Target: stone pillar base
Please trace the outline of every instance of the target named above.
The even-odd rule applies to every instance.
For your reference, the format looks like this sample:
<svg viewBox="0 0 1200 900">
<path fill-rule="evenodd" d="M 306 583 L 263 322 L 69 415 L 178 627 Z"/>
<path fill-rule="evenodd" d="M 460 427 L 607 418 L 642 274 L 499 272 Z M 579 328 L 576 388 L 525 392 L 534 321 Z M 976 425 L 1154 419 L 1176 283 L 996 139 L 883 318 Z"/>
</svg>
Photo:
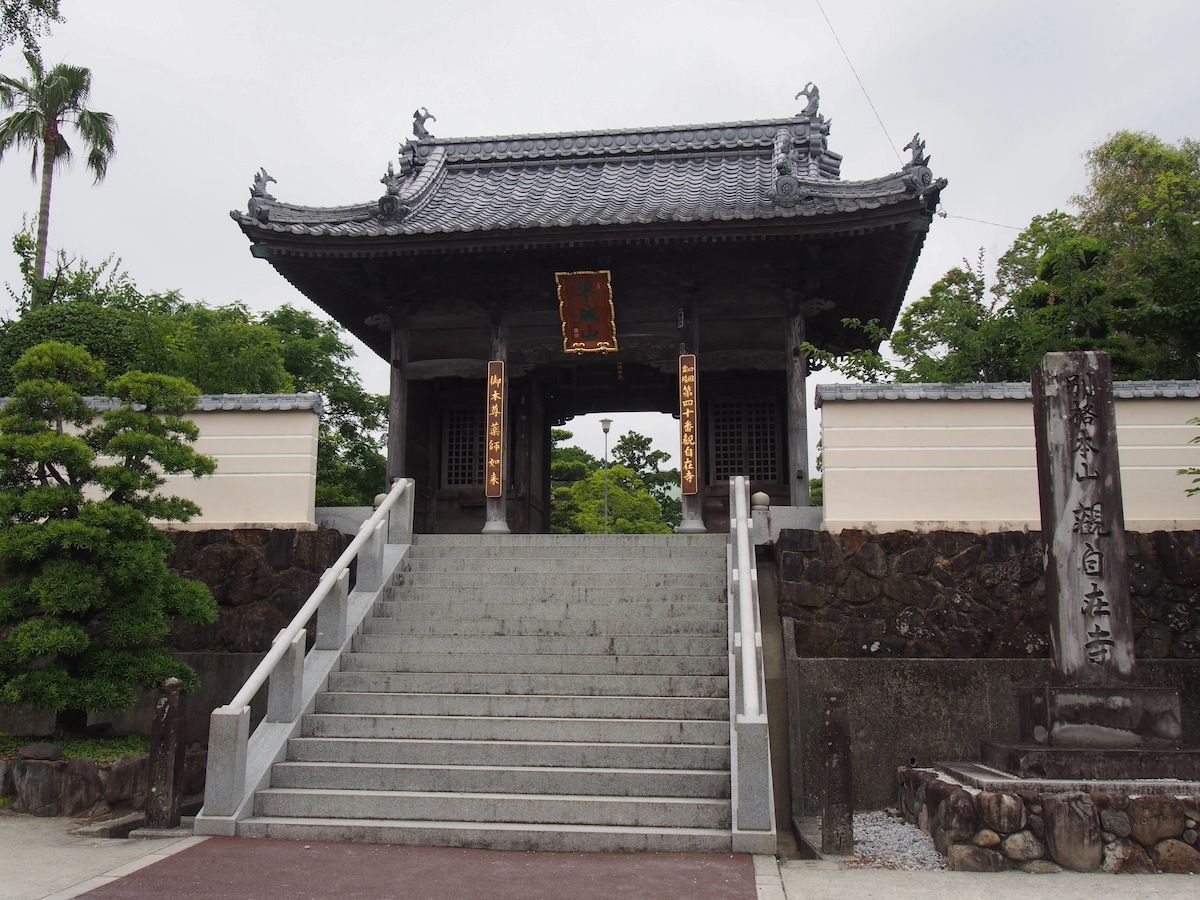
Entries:
<svg viewBox="0 0 1200 900">
<path fill-rule="evenodd" d="M 1018 690 L 1018 715 L 1020 743 L 1058 747 L 1103 748 L 1144 747 L 1177 745 L 1183 740 L 1179 692 L 1168 689 L 1114 686 L 1110 687 L 1057 687 L 1025 688 Z"/>
<path fill-rule="evenodd" d="M 681 534 L 698 534 L 707 533 L 707 530 L 702 520 L 698 519 L 684 519 L 679 526 L 676 527 L 675 532 Z"/>
</svg>

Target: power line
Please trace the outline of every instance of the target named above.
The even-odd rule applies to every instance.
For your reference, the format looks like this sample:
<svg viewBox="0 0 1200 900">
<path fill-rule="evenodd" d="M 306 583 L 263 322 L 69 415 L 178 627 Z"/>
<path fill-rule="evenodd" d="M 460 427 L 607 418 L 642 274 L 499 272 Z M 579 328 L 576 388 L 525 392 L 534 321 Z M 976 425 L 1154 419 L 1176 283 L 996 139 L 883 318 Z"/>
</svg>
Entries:
<svg viewBox="0 0 1200 900">
<path fill-rule="evenodd" d="M 944 217 L 964 220 L 996 227 L 1019 231 L 1023 230 L 1020 227 L 967 216 L 946 213 L 942 213 Z"/>
<path fill-rule="evenodd" d="M 898 161 L 903 165 L 903 160 L 898 151 L 895 143 L 891 138 L 889 133 L 863 82 L 840 39 L 833 25 L 825 11 L 820 0 L 814 0 L 828 26 L 836 42 L 859 85 L 887 140 L 889 146 L 893 151 Z"/>
</svg>

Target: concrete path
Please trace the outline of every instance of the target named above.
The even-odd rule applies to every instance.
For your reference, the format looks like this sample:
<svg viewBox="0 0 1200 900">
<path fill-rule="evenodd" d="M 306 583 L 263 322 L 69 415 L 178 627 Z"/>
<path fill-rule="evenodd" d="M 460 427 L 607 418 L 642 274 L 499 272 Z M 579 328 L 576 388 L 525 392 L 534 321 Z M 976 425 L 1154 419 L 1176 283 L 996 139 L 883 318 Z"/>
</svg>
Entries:
<svg viewBox="0 0 1200 900">
<path fill-rule="evenodd" d="M 75 836 L 68 833 L 80 823 L 70 819 L 4 815 L 0 819 L 0 900 L 64 900 L 109 883 L 128 873 L 150 865 L 205 839 L 192 837 L 157 840 L 116 840 Z"/>
</svg>

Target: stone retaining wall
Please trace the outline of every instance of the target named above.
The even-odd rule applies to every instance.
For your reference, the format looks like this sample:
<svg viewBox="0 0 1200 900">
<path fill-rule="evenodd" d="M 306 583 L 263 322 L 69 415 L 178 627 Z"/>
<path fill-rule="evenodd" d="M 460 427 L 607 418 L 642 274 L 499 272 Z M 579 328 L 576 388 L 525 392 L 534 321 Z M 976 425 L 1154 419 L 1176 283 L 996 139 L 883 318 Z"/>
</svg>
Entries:
<svg viewBox="0 0 1200 900">
<path fill-rule="evenodd" d="M 1039 658 L 1049 656 L 1049 625 L 1046 611 L 1041 542 L 1039 532 L 1004 532 L 988 534 L 943 531 L 874 533 L 850 528 L 839 533 L 785 528 L 773 548 L 780 581 L 780 613 L 794 619 L 796 653 L 805 657 Z M 1127 533 L 1133 621 L 1139 659 L 1200 659 L 1200 531 Z"/>
<path fill-rule="evenodd" d="M 1108 793 L 1001 793 L 972 790 L 933 770 L 900 767 L 898 771 L 900 809 L 906 820 L 928 832 L 952 870 L 981 872 L 1004 871 L 1015 868 L 1034 873 L 1054 872 L 1063 869 L 1131 874 L 1175 873 L 1200 874 L 1197 826 L 1200 819 L 1200 798 L 1159 795 L 1130 796 Z"/>
</svg>

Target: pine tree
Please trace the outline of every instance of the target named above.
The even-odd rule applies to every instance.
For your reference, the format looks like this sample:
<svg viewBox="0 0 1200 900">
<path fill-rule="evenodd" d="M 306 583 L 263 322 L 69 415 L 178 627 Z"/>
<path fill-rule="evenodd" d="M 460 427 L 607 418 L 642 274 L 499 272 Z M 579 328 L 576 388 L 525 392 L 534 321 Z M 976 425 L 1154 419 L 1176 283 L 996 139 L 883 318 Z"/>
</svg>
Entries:
<svg viewBox="0 0 1200 900">
<path fill-rule="evenodd" d="M 29 349 L 12 368 L 17 381 L 13 398 L 0 414 L 0 556 L 6 581 L 0 589 L 0 703 L 55 711 L 60 731 L 79 731 L 89 711 L 127 708 L 136 701 L 138 688 L 150 688 L 170 675 L 181 679 L 188 690 L 198 683 L 194 672 L 163 649 L 173 615 L 201 624 L 216 621 L 216 604 L 205 585 L 176 575 L 167 566 L 173 544 L 149 518 L 186 521 L 200 511 L 192 502 L 158 493 L 166 474 L 210 475 L 216 464 L 191 448 L 198 429 L 183 416 L 193 408 L 198 391 L 183 379 L 133 372 L 108 382 L 103 389 L 116 402 L 98 418 L 83 396 L 102 386 L 103 367 L 80 347 L 49 341 Z"/>
</svg>

